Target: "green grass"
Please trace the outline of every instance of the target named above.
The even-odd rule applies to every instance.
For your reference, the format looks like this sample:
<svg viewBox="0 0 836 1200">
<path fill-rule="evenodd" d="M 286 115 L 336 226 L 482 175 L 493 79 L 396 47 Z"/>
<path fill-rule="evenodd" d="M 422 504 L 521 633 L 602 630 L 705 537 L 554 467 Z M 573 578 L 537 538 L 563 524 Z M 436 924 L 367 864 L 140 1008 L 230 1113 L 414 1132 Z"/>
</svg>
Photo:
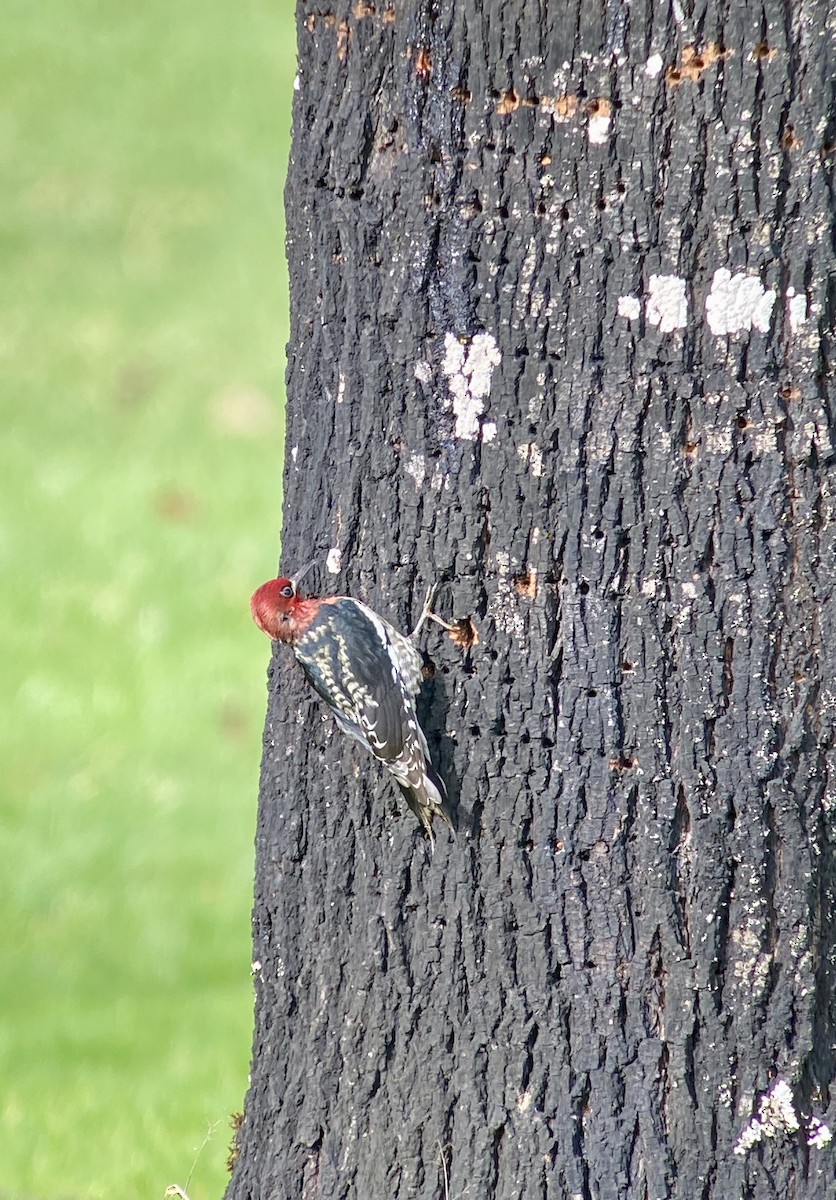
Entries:
<svg viewBox="0 0 836 1200">
<path fill-rule="evenodd" d="M 287 149 L 295 44 L 290 0 L 117 4 L 79 0 L 8 0 L 0 55 L 0 704 L 0 1199 L 161 1198 L 168 1183 L 185 1186 L 198 1148 L 212 1129 L 188 1183 L 191 1200 L 222 1195 L 231 1112 L 241 1107 L 247 1082 L 252 1016 L 249 925 L 255 812 L 267 644 L 248 621 L 248 592 L 276 568 L 279 516 L 282 348 L 287 337 L 281 192 Z"/>
</svg>

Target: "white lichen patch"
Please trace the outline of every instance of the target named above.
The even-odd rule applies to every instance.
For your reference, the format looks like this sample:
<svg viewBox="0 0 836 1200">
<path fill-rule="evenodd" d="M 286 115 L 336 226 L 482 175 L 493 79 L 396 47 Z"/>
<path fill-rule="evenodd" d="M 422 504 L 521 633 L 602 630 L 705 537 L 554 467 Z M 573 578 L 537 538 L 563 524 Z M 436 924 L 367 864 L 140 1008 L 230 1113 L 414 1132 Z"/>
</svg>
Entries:
<svg viewBox="0 0 836 1200">
<path fill-rule="evenodd" d="M 703 434 L 703 443 L 707 451 L 712 454 L 731 454 L 733 446 L 733 442 L 731 429 L 725 428 L 718 429 L 707 425 Z"/>
<path fill-rule="evenodd" d="M 718 268 L 714 273 L 711 289 L 705 304 L 706 318 L 712 333 L 718 337 L 754 328 L 761 332 L 768 332 L 772 310 L 776 297 L 774 289 L 765 290 L 758 278 L 741 272 L 733 276 L 727 268 Z"/>
<path fill-rule="evenodd" d="M 806 295 L 802 294 L 796 294 L 795 289 L 791 287 L 787 289 L 787 302 L 788 314 L 791 331 L 794 333 L 798 332 L 799 328 L 805 323 L 808 317 L 808 308 Z"/>
<path fill-rule="evenodd" d="M 688 304 L 684 279 L 675 275 L 655 275 L 650 275 L 646 305 L 646 316 L 648 323 L 658 328 L 663 334 L 686 326 Z"/>
<path fill-rule="evenodd" d="M 648 57 L 645 67 L 645 74 L 651 78 L 656 78 L 662 71 L 664 63 L 661 54 L 655 53 Z"/>
<path fill-rule="evenodd" d="M 776 451 L 778 447 L 776 435 L 774 428 L 770 426 L 766 426 L 755 431 L 754 438 L 754 442 L 756 450 L 760 455 Z"/>
<path fill-rule="evenodd" d="M 521 460 L 527 464 L 532 474 L 536 477 L 542 477 L 543 473 L 543 462 L 542 453 L 539 447 L 536 443 L 522 443 L 517 448 L 517 453 Z"/>
<path fill-rule="evenodd" d="M 408 460 L 406 464 L 406 472 L 412 478 L 415 485 L 416 491 L 420 491 L 426 477 L 426 464 L 424 456 L 418 453 L 413 453 Z"/>
<path fill-rule="evenodd" d="M 525 620 L 520 605 L 520 598 L 514 586 L 512 571 L 519 571 L 519 562 L 506 551 L 497 551 L 493 557 L 496 569 L 496 591 L 489 601 L 488 610 L 498 629 L 506 633 L 521 643 L 525 640 L 526 632 Z"/>
<path fill-rule="evenodd" d="M 807 1127 L 807 1142 L 808 1146 L 818 1149 L 822 1149 L 832 1141 L 832 1134 L 828 1126 L 817 1118 L 813 1117 L 808 1120 Z"/>
<path fill-rule="evenodd" d="M 481 430 L 481 439 L 483 443 L 489 443 L 495 440 L 497 432 L 497 427 L 496 422 L 491 421 L 487 421 L 483 423 Z"/>
<path fill-rule="evenodd" d="M 326 568 L 329 573 L 334 574 L 339 574 L 342 568 L 342 551 L 337 547 L 331 547 L 327 553 L 326 562 Z"/>
<path fill-rule="evenodd" d="M 640 317 L 641 307 L 640 299 L 636 296 L 627 295 L 619 297 L 617 305 L 617 312 L 619 316 L 628 320 L 636 320 Z"/>
<path fill-rule="evenodd" d="M 447 376 L 454 414 L 456 418 L 455 436 L 462 439 L 475 440 L 479 432 L 479 420 L 485 408 L 485 399 L 489 395 L 493 370 L 502 360 L 495 338 L 487 333 L 476 334 L 468 346 L 463 345 L 455 335 L 448 333 L 445 337 L 445 352 L 442 368 L 443 373 Z"/>
<path fill-rule="evenodd" d="M 338 379 L 338 387 L 336 401 L 337 404 L 342 404 L 344 401 L 346 385 L 346 380 L 344 375 L 340 371 Z"/>
<path fill-rule="evenodd" d="M 598 145 L 606 143 L 610 135 L 611 123 L 611 116 L 606 113 L 597 113 L 589 117 L 588 126 L 588 136 L 590 144 Z"/>
<path fill-rule="evenodd" d="M 789 1084 L 783 1079 L 778 1079 L 765 1095 L 761 1097 L 757 1116 L 753 1116 L 741 1132 L 733 1151 L 735 1155 L 742 1156 L 765 1137 L 769 1138 L 784 1137 L 799 1130 L 799 1121 L 795 1111 L 792 1090 Z"/>
<path fill-rule="evenodd" d="M 414 364 L 414 375 L 417 380 L 426 386 L 432 382 L 432 371 L 430 366 L 425 360 L 420 360 Z"/>
</svg>

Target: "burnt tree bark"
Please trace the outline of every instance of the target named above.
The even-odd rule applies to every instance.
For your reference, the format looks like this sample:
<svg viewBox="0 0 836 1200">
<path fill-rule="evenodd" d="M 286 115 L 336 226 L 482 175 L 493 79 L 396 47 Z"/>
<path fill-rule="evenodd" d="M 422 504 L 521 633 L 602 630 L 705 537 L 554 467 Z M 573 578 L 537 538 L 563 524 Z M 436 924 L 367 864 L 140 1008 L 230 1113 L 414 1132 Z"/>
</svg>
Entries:
<svg viewBox="0 0 836 1200">
<path fill-rule="evenodd" d="M 834 27 L 825 2 L 748 4 L 406 0 L 302 2 L 298 12 L 299 70 L 287 196 L 291 299 L 283 557 L 290 569 L 331 546 L 342 552 L 341 577 L 320 573 L 322 590 L 355 594 L 406 630 L 431 579 L 449 581 L 441 612 L 473 620 L 480 641 L 466 651 L 433 629 L 423 637 L 435 670 L 423 717 L 459 821 L 456 843 L 442 830 L 433 856 L 380 768 L 335 730 L 285 651 L 272 660 L 258 828 L 255 921 L 256 1019 L 251 1086 L 228 1200 L 306 1197 L 390 1199 L 833 1197 L 836 904 L 833 399 L 834 233 Z"/>
</svg>

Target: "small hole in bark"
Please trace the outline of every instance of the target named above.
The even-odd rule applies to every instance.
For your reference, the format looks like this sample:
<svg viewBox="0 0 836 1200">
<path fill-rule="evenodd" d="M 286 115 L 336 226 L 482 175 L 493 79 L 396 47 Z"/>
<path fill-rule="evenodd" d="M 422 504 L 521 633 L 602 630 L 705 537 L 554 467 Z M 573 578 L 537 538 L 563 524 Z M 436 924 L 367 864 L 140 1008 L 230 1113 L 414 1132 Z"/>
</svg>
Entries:
<svg viewBox="0 0 836 1200">
<path fill-rule="evenodd" d="M 782 148 L 788 150 L 796 149 L 801 143 L 800 139 L 796 136 L 793 125 L 789 124 L 782 135 L 780 143 Z"/>
<path fill-rule="evenodd" d="M 598 693 L 596 689 L 592 688 L 587 688 L 586 694 L 588 698 L 596 698 Z"/>
<path fill-rule="evenodd" d="M 533 569 L 532 571 L 519 574 L 513 577 L 513 585 L 518 595 L 528 599 L 535 599 L 537 592 L 537 573 Z"/>
<path fill-rule="evenodd" d="M 550 738 L 546 736 L 541 736 L 541 745 L 546 749 L 553 749 L 555 745 L 554 741 Z"/>
<path fill-rule="evenodd" d="M 527 732 L 523 732 L 520 736 L 519 740 L 521 744 L 528 744 L 530 741 L 530 736 Z"/>
<path fill-rule="evenodd" d="M 570 216 L 570 212 L 568 206 L 563 205 L 560 210 L 558 215 L 561 221 L 568 221 Z"/>
<path fill-rule="evenodd" d="M 479 725 L 472 725 L 469 730 L 471 737 L 477 738 L 481 736 L 481 729 Z"/>
<path fill-rule="evenodd" d="M 624 659 L 621 664 L 622 671 L 626 673 L 630 673 L 635 671 L 635 664 L 628 660 Z"/>
<path fill-rule="evenodd" d="M 801 395 L 800 390 L 794 387 L 791 383 L 786 383 L 780 390 L 780 397 L 785 400 L 798 399 Z"/>
<path fill-rule="evenodd" d="M 432 59 L 430 53 L 424 48 L 420 48 L 416 54 L 415 63 L 416 74 L 423 79 L 428 78 L 432 71 Z"/>
<path fill-rule="evenodd" d="M 619 180 L 616 185 L 615 189 L 618 194 L 622 195 L 626 194 L 627 188 L 626 184 L 623 181 Z"/>
<path fill-rule="evenodd" d="M 530 854 L 534 849 L 534 842 L 529 838 L 524 844 L 524 849 Z"/>
<path fill-rule="evenodd" d="M 463 649 L 467 651 L 479 643 L 479 636 L 477 628 L 469 618 L 463 618 L 454 623 L 453 629 L 449 633 L 450 640 Z"/>
<path fill-rule="evenodd" d="M 834 149 L 836 149 L 836 143 L 831 139 L 827 139 L 822 145 L 821 152 L 822 156 L 827 156 L 833 153 Z"/>
<path fill-rule="evenodd" d="M 682 73 L 680 69 L 672 66 L 667 72 L 666 77 L 668 82 L 675 84 L 681 82 L 682 78 Z"/>
<path fill-rule="evenodd" d="M 536 213 L 541 216 L 546 214 L 546 206 L 542 201 L 537 204 Z"/>
<path fill-rule="evenodd" d="M 559 853 L 563 851 L 565 847 L 563 840 L 559 838 L 555 838 L 553 845 L 554 853 Z"/>
<path fill-rule="evenodd" d="M 489 151 L 495 150 L 496 146 L 495 142 L 491 141 L 485 142 L 485 149 Z"/>
<path fill-rule="evenodd" d="M 498 207 L 498 214 L 500 218 L 504 220 L 508 218 L 509 213 L 507 207 L 503 205 Z"/>
<path fill-rule="evenodd" d="M 616 771 L 625 771 L 634 769 L 638 764 L 636 759 L 631 756 L 621 754 L 610 758 L 609 763 L 610 769 Z"/>
<path fill-rule="evenodd" d="M 607 203 L 606 198 L 602 197 L 597 201 L 596 208 L 600 211 L 606 211 L 607 207 Z"/>
<path fill-rule="evenodd" d="M 495 107 L 495 111 L 500 115 L 509 115 L 517 110 L 521 102 L 519 97 L 515 91 L 511 88 L 506 91 L 501 97 Z"/>
<path fill-rule="evenodd" d="M 595 528 L 593 531 L 593 536 L 596 540 L 600 540 L 605 536 L 603 531 L 599 528 Z"/>
<path fill-rule="evenodd" d="M 750 427 L 750 423 L 746 415 L 740 414 L 736 419 L 735 423 L 738 429 L 744 430 Z"/>
<path fill-rule="evenodd" d="M 766 41 L 763 41 L 757 44 L 753 52 L 753 58 L 762 60 L 770 58 L 774 52 L 770 48 Z"/>
<path fill-rule="evenodd" d="M 653 201 L 653 206 L 654 210 L 659 211 L 664 207 L 664 201 L 662 197 L 658 197 Z"/>
<path fill-rule="evenodd" d="M 589 593 L 590 589 L 589 584 L 585 581 L 581 581 L 578 589 L 580 594 L 585 596 Z"/>
</svg>

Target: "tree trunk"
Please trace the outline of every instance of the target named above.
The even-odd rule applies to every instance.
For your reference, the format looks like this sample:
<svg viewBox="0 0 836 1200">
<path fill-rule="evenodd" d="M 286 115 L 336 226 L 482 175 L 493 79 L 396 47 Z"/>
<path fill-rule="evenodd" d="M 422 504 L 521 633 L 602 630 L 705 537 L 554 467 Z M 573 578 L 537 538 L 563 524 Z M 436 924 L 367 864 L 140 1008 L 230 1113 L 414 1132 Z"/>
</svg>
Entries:
<svg viewBox="0 0 836 1200">
<path fill-rule="evenodd" d="M 336 730 L 285 649 L 272 660 L 258 830 L 255 917 L 256 1018 L 252 1078 L 228 1200 L 531 1200 L 538 1198 L 834 1197 L 836 900 L 833 406 L 834 204 L 833 23 L 824 2 L 731 5 L 449 0 L 341 0 L 333 8 L 303 0 L 287 205 L 291 300 L 283 556 L 286 569 L 334 547 L 322 592 L 350 593 L 409 630 L 429 581 L 447 581 L 440 612 L 473 621 L 479 643 L 461 647 L 435 627 L 421 634 L 435 670 L 422 716 L 435 760 L 449 787 L 459 838 L 440 828 L 434 854 L 379 765 Z"/>
</svg>

